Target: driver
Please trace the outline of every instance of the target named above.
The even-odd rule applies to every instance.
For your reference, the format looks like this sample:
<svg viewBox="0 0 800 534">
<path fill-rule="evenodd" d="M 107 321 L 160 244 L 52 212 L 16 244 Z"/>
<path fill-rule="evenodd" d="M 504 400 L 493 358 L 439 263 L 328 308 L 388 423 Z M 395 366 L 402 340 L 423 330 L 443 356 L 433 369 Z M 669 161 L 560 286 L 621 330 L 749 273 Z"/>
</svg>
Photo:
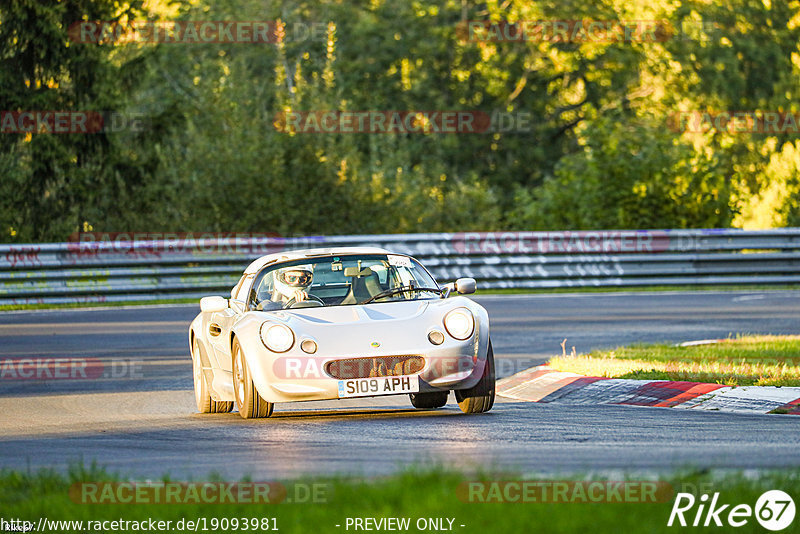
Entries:
<svg viewBox="0 0 800 534">
<path fill-rule="evenodd" d="M 278 302 L 284 305 L 293 300 L 299 302 L 307 300 L 308 296 L 307 290 L 311 285 L 313 278 L 313 271 L 311 265 L 300 265 L 279 269 L 275 275 L 273 293 L 271 299 L 274 302 Z"/>
</svg>

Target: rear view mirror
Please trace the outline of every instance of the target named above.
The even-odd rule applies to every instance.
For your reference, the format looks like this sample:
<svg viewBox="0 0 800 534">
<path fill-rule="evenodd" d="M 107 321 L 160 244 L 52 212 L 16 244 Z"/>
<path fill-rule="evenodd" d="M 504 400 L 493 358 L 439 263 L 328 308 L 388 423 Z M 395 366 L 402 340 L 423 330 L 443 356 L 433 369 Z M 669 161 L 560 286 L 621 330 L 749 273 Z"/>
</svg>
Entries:
<svg viewBox="0 0 800 534">
<path fill-rule="evenodd" d="M 477 284 L 475 278 L 459 278 L 454 284 L 454 288 L 457 293 L 462 294 L 471 294 L 475 293 Z"/>
<path fill-rule="evenodd" d="M 218 296 L 210 296 L 208 297 L 204 297 L 200 300 L 200 304 L 201 312 L 213 313 L 222 311 L 228 308 L 228 302 L 225 298 Z"/>
<path fill-rule="evenodd" d="M 373 270 L 367 267 L 360 271 L 358 267 L 352 266 L 354 267 L 346 267 L 344 270 L 344 277 L 363 277 L 373 275 Z"/>
</svg>

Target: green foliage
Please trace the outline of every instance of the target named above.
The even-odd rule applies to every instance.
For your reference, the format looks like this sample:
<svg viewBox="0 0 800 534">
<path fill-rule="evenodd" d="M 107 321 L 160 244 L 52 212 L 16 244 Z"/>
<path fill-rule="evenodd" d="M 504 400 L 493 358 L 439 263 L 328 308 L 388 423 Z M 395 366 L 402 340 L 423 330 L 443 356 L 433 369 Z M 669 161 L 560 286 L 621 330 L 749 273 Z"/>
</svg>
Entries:
<svg viewBox="0 0 800 534">
<path fill-rule="evenodd" d="M 211 524 L 225 517 L 225 525 L 234 524 L 243 530 L 244 518 L 276 518 L 276 525 L 281 532 L 302 533 L 344 523 L 347 518 L 409 518 L 411 532 L 417 531 L 416 522 L 428 518 L 453 519 L 452 530 L 464 533 L 529 531 L 534 524 L 547 533 L 566 533 L 590 530 L 599 534 L 625 532 L 671 533 L 676 529 L 667 525 L 677 492 L 691 493 L 699 500 L 703 493 L 719 492 L 719 506 L 743 504 L 753 507 L 762 493 L 777 488 L 794 496 L 800 487 L 797 469 L 786 468 L 757 473 L 730 471 L 720 472 L 688 468 L 679 473 L 656 477 L 660 483 L 656 491 L 647 494 L 641 490 L 642 475 L 616 475 L 611 481 L 596 473 L 561 476 L 527 475 L 482 464 L 476 474 L 466 475 L 428 465 L 414 466 L 387 476 L 355 479 L 345 477 L 281 481 L 289 496 L 310 494 L 311 488 L 322 488 L 316 494 L 321 502 L 288 501 L 266 504 L 244 503 L 140 503 L 84 504 L 70 498 L 70 485 L 76 482 L 97 483 L 121 478 L 95 472 L 78 478 L 45 471 L 37 473 L 0 472 L 0 496 L 6 516 L 36 523 L 43 517 L 50 521 L 67 520 L 83 521 L 84 530 L 90 522 L 120 520 L 126 521 L 169 520 L 173 528 L 179 520 L 204 520 L 211 531 L 222 531 Z M 619 482 L 630 482 L 630 491 L 588 491 L 587 484 L 598 482 L 616 487 Z M 745 525 L 737 528 L 737 532 L 764 532 L 754 517 L 748 517 Z M 552 488 L 564 483 L 576 482 L 576 490 L 553 493 Z M 171 480 L 166 477 L 153 481 L 129 481 L 143 486 Z M 686 520 L 691 523 L 696 507 L 686 514 Z M 529 482 L 529 491 L 518 491 L 524 482 Z M 80 531 L 75 524 L 62 531 Z M 653 477 L 647 477 L 645 483 L 654 483 Z M 727 511 L 719 518 L 725 524 Z M 214 475 L 201 480 L 215 480 Z"/>
<path fill-rule="evenodd" d="M 586 131 L 587 145 L 578 153 L 565 156 L 558 163 L 553 177 L 536 190 L 533 199 L 524 188 L 518 191 L 518 208 L 512 215 L 524 228 L 624 229 L 643 228 L 702 228 L 728 226 L 734 213 L 728 203 L 730 193 L 728 183 L 714 160 L 696 152 L 669 132 L 639 121 L 626 124 L 621 120 L 598 119 Z"/>
<path fill-rule="evenodd" d="M 40 134 L 2 133 L 0 137 L 0 223 L 4 238 L 19 241 L 63 239 L 81 226 L 82 221 L 100 219 L 123 207 L 136 185 L 148 171 L 148 144 L 145 139 L 114 138 L 104 133 L 90 134 Z M 36 0 L 15 0 L 0 7 L 0 98 L 3 111 L 54 111 L 63 110 L 111 112 L 123 109 L 126 104 L 126 95 L 136 88 L 127 74 L 129 65 L 95 45 L 78 45 L 70 42 L 67 32 L 69 25 L 85 17 L 89 20 L 116 20 L 124 16 L 135 16 L 141 2 L 131 2 L 123 8 L 110 1 L 69 0 L 62 2 L 43 2 Z M 135 147 L 134 151 L 126 150 L 125 145 Z"/>
</svg>

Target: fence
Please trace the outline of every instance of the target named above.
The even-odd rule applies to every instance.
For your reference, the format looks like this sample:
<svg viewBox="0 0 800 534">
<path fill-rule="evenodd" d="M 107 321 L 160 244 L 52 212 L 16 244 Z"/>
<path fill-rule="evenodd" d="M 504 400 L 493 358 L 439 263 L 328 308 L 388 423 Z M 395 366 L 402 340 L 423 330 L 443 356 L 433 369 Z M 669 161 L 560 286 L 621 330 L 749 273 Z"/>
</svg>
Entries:
<svg viewBox="0 0 800 534">
<path fill-rule="evenodd" d="M 156 241 L 143 234 L 119 234 L 68 243 L 0 245 L 0 305 L 18 304 L 155 300 L 228 293 L 248 263 L 260 255 L 298 248 L 352 246 L 377 246 L 416 257 L 442 282 L 462 277 L 476 277 L 480 289 L 699 285 L 800 284 L 800 227 L 758 231 L 728 230 L 677 230 L 455 233 L 296 237 L 221 237 L 211 234 L 163 234 Z"/>
</svg>

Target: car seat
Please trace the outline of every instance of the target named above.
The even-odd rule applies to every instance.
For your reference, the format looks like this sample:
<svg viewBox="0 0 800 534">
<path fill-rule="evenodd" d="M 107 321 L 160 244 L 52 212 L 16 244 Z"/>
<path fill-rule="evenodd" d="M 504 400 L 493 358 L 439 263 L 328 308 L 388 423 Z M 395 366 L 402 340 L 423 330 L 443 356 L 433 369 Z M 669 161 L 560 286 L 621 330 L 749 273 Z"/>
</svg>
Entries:
<svg viewBox="0 0 800 534">
<path fill-rule="evenodd" d="M 349 291 L 340 304 L 355 304 L 380 293 L 383 289 L 380 284 L 378 275 L 368 267 L 351 277 L 351 286 Z"/>
</svg>

